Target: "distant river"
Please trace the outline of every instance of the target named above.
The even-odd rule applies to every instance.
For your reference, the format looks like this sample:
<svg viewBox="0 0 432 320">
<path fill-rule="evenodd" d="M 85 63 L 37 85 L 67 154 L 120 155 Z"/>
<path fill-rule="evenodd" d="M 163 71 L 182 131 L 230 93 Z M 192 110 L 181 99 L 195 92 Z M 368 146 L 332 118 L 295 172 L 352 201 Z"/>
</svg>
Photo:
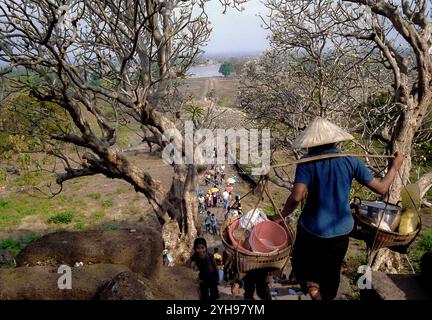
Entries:
<svg viewBox="0 0 432 320">
<path fill-rule="evenodd" d="M 220 65 L 221 64 L 212 64 L 210 65 L 198 66 L 192 67 L 188 70 L 188 74 L 190 74 L 190 78 L 214 77 L 222 76 L 222 74 L 218 72 Z"/>
</svg>

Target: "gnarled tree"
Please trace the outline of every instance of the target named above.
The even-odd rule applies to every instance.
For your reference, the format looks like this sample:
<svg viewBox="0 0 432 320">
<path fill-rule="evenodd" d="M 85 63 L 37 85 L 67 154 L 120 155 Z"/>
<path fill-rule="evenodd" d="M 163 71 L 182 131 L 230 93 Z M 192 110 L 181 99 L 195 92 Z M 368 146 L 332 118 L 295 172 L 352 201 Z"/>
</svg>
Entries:
<svg viewBox="0 0 432 320">
<path fill-rule="evenodd" d="M 284 48 L 295 53 L 294 60 L 307 59 L 308 63 L 300 63 L 300 70 L 306 66 L 312 69 L 311 73 L 302 73 L 310 82 L 304 81 L 306 88 L 318 94 L 309 97 L 328 117 L 337 116 L 334 112 L 327 113 L 328 107 L 333 107 L 344 115 L 340 123 L 349 124 L 363 132 L 367 142 L 377 138 L 382 142 L 387 153 L 402 152 L 408 157 L 392 185 L 389 195 L 389 201 L 397 202 L 404 184 L 408 183 L 412 166 L 411 158 L 413 154 L 415 142 L 429 137 L 430 127 L 425 122 L 432 109 L 432 62 L 431 55 L 432 39 L 431 2 L 426 0 L 399 1 L 379 0 L 266 0 L 265 5 L 271 10 L 268 19 L 263 19 L 272 33 L 272 43 L 275 48 Z M 427 173 L 418 180 L 423 196 L 431 185 L 431 174 Z M 288 99 L 282 109 L 295 110 Z M 344 92 L 350 92 L 341 99 L 331 100 Z M 270 107 L 268 112 L 281 110 L 276 99 L 277 108 Z M 392 81 L 381 81 L 381 74 L 386 79 L 389 73 Z M 340 67 L 347 73 L 332 73 Z M 328 75 L 336 75 L 336 81 L 330 81 Z M 337 78 L 349 80 L 338 84 Z M 379 67 L 364 68 L 377 63 Z M 297 81 L 293 74 L 291 86 Z M 351 73 L 356 66 L 360 72 Z M 378 84 L 378 93 L 374 88 L 374 84 Z M 344 98 L 349 103 L 344 106 Z M 377 101 L 383 98 L 388 101 Z M 338 58 L 338 54 L 342 54 L 342 58 Z"/>
<path fill-rule="evenodd" d="M 0 5 L 0 59 L 3 64 L 2 75 L 6 78 L 11 71 L 30 74 L 36 81 L 30 82 L 21 77 L 10 77 L 9 81 L 15 91 L 27 93 L 36 103 L 27 104 L 26 113 L 32 119 L 34 114 L 43 115 L 55 125 L 58 116 L 69 123 L 65 126 L 44 126 L 45 121 L 32 121 L 35 129 L 31 132 L 50 146 L 50 152 L 64 161 L 65 171 L 57 175 L 57 183 L 61 184 L 73 178 L 98 174 L 127 181 L 139 192 L 146 196 L 162 225 L 174 225 L 178 233 L 163 235 L 172 238 L 175 258 L 182 260 L 188 257 L 192 243 L 197 234 L 196 223 L 197 210 L 196 199 L 197 178 L 205 167 L 200 165 L 199 158 L 195 164 L 172 164 L 173 172 L 172 184 L 169 190 L 163 190 L 158 182 L 143 169 L 133 164 L 128 157 L 117 145 L 119 123 L 134 121 L 142 131 L 143 141 L 154 143 L 162 149 L 171 142 L 164 138 L 164 131 L 181 127 L 174 93 L 175 82 L 178 76 L 184 74 L 200 52 L 200 48 L 209 38 L 210 30 L 208 18 L 205 12 L 205 0 L 192 1 L 174 0 L 165 1 L 159 0 L 5 0 Z M 80 154 L 73 160 L 59 147 L 57 142 L 77 146 Z M 58 106 L 62 111 L 55 116 L 47 111 L 47 103 Z M 230 6 L 236 7 L 244 1 L 231 1 L 219 0 L 225 9 Z M 180 134 L 173 142 L 179 150 L 183 150 Z"/>
</svg>

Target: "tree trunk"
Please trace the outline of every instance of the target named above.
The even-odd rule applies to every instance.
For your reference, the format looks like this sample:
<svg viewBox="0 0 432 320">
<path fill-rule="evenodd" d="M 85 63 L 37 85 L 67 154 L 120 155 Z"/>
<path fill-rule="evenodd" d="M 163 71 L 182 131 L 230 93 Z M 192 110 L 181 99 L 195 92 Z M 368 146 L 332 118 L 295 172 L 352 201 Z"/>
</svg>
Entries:
<svg viewBox="0 0 432 320">
<path fill-rule="evenodd" d="M 420 197 L 423 198 L 431 187 L 432 187 L 432 172 L 430 172 L 420 177 L 420 178 L 417 182 L 418 186 L 419 184 L 420 193 Z"/>
<path fill-rule="evenodd" d="M 408 112 L 401 115 L 402 119 L 398 123 L 392 138 L 389 148 L 391 153 L 399 152 L 404 154 L 407 157 L 402 166 L 396 175 L 395 179 L 389 191 L 389 201 L 392 203 L 397 203 L 400 199 L 400 195 L 404 185 L 406 185 L 409 179 L 412 165 L 411 158 L 412 149 L 415 133 L 419 125 L 417 120 L 411 112 Z"/>
<path fill-rule="evenodd" d="M 413 141 L 414 141 L 415 134 L 422 122 L 423 116 L 416 113 L 414 110 L 421 109 L 422 106 L 417 106 L 407 105 L 406 107 L 408 111 L 402 113 L 394 131 L 390 142 L 389 149 L 390 153 L 400 152 L 406 156 L 406 159 L 396 175 L 395 179 L 390 188 L 388 201 L 395 204 L 399 201 L 402 189 L 408 183 L 410 176 L 410 172 L 412 165 L 411 157 Z M 400 254 L 385 248 L 378 251 L 372 264 L 372 270 L 378 270 L 384 265 L 387 271 L 393 273 L 398 273 L 401 271 Z"/>
<path fill-rule="evenodd" d="M 169 221 L 165 221 L 162 230 L 162 235 L 164 239 L 166 247 L 174 259 L 174 263 L 184 263 L 191 255 L 193 247 L 193 243 L 198 233 L 197 228 L 198 224 L 197 220 L 198 208 L 196 192 L 198 184 L 198 173 L 195 165 L 175 165 L 173 178 L 171 188 L 165 198 L 166 206 L 168 209 Z"/>
</svg>

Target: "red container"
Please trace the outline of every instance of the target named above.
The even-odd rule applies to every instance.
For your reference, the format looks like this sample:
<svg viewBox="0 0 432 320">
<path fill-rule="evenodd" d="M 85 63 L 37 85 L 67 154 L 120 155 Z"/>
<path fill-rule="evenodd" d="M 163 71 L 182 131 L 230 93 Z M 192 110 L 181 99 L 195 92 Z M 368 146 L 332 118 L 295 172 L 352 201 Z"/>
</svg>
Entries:
<svg viewBox="0 0 432 320">
<path fill-rule="evenodd" d="M 253 229 L 249 238 L 249 242 L 251 246 L 252 251 L 257 252 L 264 253 L 268 253 L 285 248 L 288 244 L 288 236 L 286 230 L 280 225 L 272 221 L 265 221 L 255 225 Z"/>
</svg>

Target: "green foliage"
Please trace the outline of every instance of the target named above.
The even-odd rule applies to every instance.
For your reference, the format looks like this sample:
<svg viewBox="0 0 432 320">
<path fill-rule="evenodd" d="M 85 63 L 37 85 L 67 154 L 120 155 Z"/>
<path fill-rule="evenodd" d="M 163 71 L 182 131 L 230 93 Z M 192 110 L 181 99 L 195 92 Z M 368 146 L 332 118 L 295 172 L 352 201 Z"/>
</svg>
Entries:
<svg viewBox="0 0 432 320">
<path fill-rule="evenodd" d="M 120 126 L 118 131 L 117 142 L 118 145 L 123 148 L 127 148 L 129 146 L 130 142 L 129 137 L 130 131 L 127 127 L 123 126 Z"/>
<path fill-rule="evenodd" d="M 105 215 L 105 211 L 103 209 L 99 209 L 95 211 L 92 214 L 92 218 L 96 220 L 98 220 L 102 219 Z"/>
<path fill-rule="evenodd" d="M 0 248 L 8 251 L 15 255 L 20 252 L 23 248 L 38 238 L 38 237 L 35 233 L 31 234 L 31 235 L 17 239 L 7 238 L 0 242 Z"/>
<path fill-rule="evenodd" d="M 33 141 L 28 139 L 23 135 L 9 135 L 4 132 L 0 132 L 0 159 L 11 159 L 14 155 L 19 154 L 24 151 L 29 149 L 29 144 Z"/>
<path fill-rule="evenodd" d="M 425 253 L 429 251 L 432 251 L 432 230 L 428 230 L 430 231 L 421 232 L 419 236 L 420 238 L 415 247 L 412 248 L 409 253 L 410 258 L 412 259 L 416 266 L 417 271 L 420 271 L 419 267 L 419 263 L 421 258 L 424 254 Z"/>
<path fill-rule="evenodd" d="M 425 251 L 432 251 L 432 231 L 428 231 L 421 234 L 420 235 L 419 247 Z"/>
<path fill-rule="evenodd" d="M 74 210 L 70 209 L 66 210 L 53 216 L 48 219 L 49 224 L 50 223 L 59 224 L 68 224 L 73 221 L 72 220 L 74 216 Z"/>
<path fill-rule="evenodd" d="M 7 172 L 4 168 L 0 168 L 0 185 L 7 180 Z"/>
<path fill-rule="evenodd" d="M 195 120 L 201 118 L 204 114 L 205 105 L 199 104 L 189 103 L 184 109 L 184 113 L 191 116 L 192 120 Z"/>
<path fill-rule="evenodd" d="M 10 201 L 4 199 L 0 199 L 0 209 L 2 209 L 6 208 L 6 206 L 10 204 Z"/>
<path fill-rule="evenodd" d="M 221 65 L 219 69 L 219 73 L 220 73 L 225 76 L 223 77 L 228 77 L 229 75 L 235 71 L 234 62 L 232 61 L 227 61 L 222 64 Z"/>
<path fill-rule="evenodd" d="M 355 256 L 355 257 L 357 261 L 359 264 L 360 265 L 366 265 L 367 261 L 367 257 L 365 253 L 361 253 Z"/>
<path fill-rule="evenodd" d="M 272 204 L 267 204 L 263 209 L 263 211 L 266 215 L 271 216 L 275 215 L 275 214 Z"/>
<path fill-rule="evenodd" d="M 74 225 L 74 228 L 77 230 L 81 230 L 83 229 L 85 225 L 85 221 L 81 220 L 77 220 Z"/>
<path fill-rule="evenodd" d="M 104 200 L 102 202 L 102 206 L 105 207 L 111 207 L 113 204 L 113 200 L 109 199 Z"/>
<path fill-rule="evenodd" d="M 7 104 L 0 115 L 0 122 L 4 131 L 27 137 L 26 142 L 29 147 L 37 141 L 48 139 L 48 133 L 59 134 L 70 131 L 70 124 L 69 117 L 64 109 L 60 105 L 49 102 L 41 102 L 26 93 L 22 93 L 15 97 Z M 29 141 L 28 137 L 32 138 Z"/>
<path fill-rule="evenodd" d="M 30 168 L 30 167 L 32 160 L 31 154 L 27 153 L 21 153 L 19 156 L 19 158 L 20 168 L 24 170 L 24 171 L 28 171 Z"/>
<path fill-rule="evenodd" d="M 117 136 L 117 143 L 120 147 L 125 148 L 130 147 L 131 143 L 136 139 L 137 140 L 142 138 L 136 133 L 140 130 L 140 124 L 136 122 L 131 122 L 133 123 L 128 123 L 128 125 L 120 125 L 118 129 Z"/>
<path fill-rule="evenodd" d="M 0 200 L 0 231 L 4 228 L 9 228 L 20 224 L 22 218 L 31 215 L 38 213 L 42 213 L 43 214 L 55 210 L 54 203 L 48 199 L 32 197 L 27 195 L 22 195 L 18 196 L 14 195 L 9 198 Z"/>
</svg>

